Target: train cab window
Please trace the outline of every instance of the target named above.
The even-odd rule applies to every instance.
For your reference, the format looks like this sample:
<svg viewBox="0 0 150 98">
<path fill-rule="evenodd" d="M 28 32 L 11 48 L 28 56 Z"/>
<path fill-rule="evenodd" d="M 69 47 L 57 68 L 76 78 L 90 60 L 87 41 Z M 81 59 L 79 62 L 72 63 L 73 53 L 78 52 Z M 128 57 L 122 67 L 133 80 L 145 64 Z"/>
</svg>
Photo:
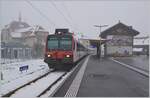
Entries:
<svg viewBox="0 0 150 98">
<path fill-rule="evenodd" d="M 60 42 L 60 49 L 67 50 L 71 50 L 72 48 L 72 38 L 70 37 L 61 37 Z"/>
<path fill-rule="evenodd" d="M 50 37 L 48 40 L 48 49 L 52 50 L 50 49 L 54 50 L 52 49 L 58 49 L 58 44 L 59 46 L 58 42 L 58 38 L 56 37 Z"/>
<path fill-rule="evenodd" d="M 73 50 L 75 50 L 76 46 L 76 44 L 73 40 Z"/>
</svg>

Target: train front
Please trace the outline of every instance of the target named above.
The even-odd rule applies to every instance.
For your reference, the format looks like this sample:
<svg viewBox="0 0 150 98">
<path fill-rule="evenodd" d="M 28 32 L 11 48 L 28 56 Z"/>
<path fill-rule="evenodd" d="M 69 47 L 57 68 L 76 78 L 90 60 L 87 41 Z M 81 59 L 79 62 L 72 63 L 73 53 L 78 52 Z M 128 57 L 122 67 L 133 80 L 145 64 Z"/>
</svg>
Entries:
<svg viewBox="0 0 150 98">
<path fill-rule="evenodd" d="M 72 35 L 68 34 L 53 34 L 55 35 L 50 35 L 47 37 L 47 41 L 46 48 L 45 57 L 44 61 L 47 63 L 50 68 L 59 69 L 70 69 L 72 67 L 73 63 L 73 39 Z"/>
</svg>

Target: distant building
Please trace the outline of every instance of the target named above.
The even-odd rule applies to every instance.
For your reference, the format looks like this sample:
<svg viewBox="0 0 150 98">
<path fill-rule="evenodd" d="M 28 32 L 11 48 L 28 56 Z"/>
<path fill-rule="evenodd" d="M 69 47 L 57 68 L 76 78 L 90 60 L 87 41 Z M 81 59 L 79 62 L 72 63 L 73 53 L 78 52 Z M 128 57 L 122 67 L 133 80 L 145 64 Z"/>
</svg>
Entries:
<svg viewBox="0 0 150 98">
<path fill-rule="evenodd" d="M 7 43 L 2 42 L 1 45 L 1 58 L 4 59 L 2 58 L 9 59 L 29 59 L 33 56 L 31 56 L 32 49 L 30 47 L 23 45 L 20 43 L 11 42 Z"/>
<path fill-rule="evenodd" d="M 10 34 L 10 33 L 15 31 L 16 30 L 30 27 L 30 25 L 25 22 L 22 22 L 20 18 L 19 17 L 19 21 L 13 21 L 7 25 L 4 25 L 6 26 L 2 29 L 1 34 L 1 41 L 3 42 L 7 42 L 11 41 L 12 37 Z"/>
<path fill-rule="evenodd" d="M 89 48 L 90 46 L 90 40 L 88 39 L 79 39 L 82 44 L 86 47 Z"/>
<path fill-rule="evenodd" d="M 133 54 L 138 55 L 145 55 L 149 56 L 149 45 L 133 45 Z"/>
<path fill-rule="evenodd" d="M 48 31 L 47 31 L 43 28 L 40 26 L 36 25 L 36 26 L 25 28 L 16 30 L 10 34 L 12 37 L 12 41 L 17 42 L 23 42 L 24 44 L 29 46 L 32 47 L 35 45 L 33 44 L 39 43 L 43 45 L 45 45 L 45 41 L 48 34 L 49 34 Z"/>
<path fill-rule="evenodd" d="M 47 31 L 42 27 L 38 25 L 32 26 L 30 26 L 30 25 L 26 23 L 21 21 L 21 17 L 19 15 L 18 21 L 13 21 L 9 24 L 4 27 L 1 32 L 1 42 L 8 43 L 12 42 L 17 43 L 19 43 L 25 46 L 31 47 L 32 49 L 32 55 L 33 57 L 37 57 L 38 55 L 38 57 L 43 56 L 44 49 L 46 38 L 49 33 L 48 31 Z"/>
<path fill-rule="evenodd" d="M 47 35 L 49 34 L 49 32 L 45 30 L 45 29 L 40 26 L 36 25 L 36 26 L 26 28 L 18 29 L 13 32 L 10 32 L 11 40 L 11 42 L 22 43 L 24 45 L 28 46 L 32 48 L 32 56 L 35 57 L 43 56 L 45 43 Z M 37 54 L 36 48 L 37 49 L 39 49 Z"/>
<path fill-rule="evenodd" d="M 16 36 L 18 37 L 14 37 L 12 38 L 14 42 L 15 41 L 20 40 L 20 42 L 23 41 L 24 45 L 26 45 L 32 47 L 32 51 L 33 51 L 32 53 L 33 57 L 40 57 L 40 56 L 42 57 L 44 53 L 44 48 L 46 40 L 47 35 L 48 37 L 49 32 L 45 30 L 45 29 L 40 26 L 37 25 L 35 26 L 23 29 L 20 29 L 15 32 L 17 35 L 17 33 L 22 35 L 20 37 Z M 12 34 L 14 34 L 13 32 Z"/>
<path fill-rule="evenodd" d="M 138 55 L 145 55 L 149 56 L 149 36 L 148 36 L 142 35 L 144 36 L 134 37 L 133 53 L 133 54 Z"/>
<path fill-rule="evenodd" d="M 120 22 L 119 23 L 109 28 L 101 33 L 101 37 L 106 39 L 110 41 L 107 41 L 104 45 L 104 55 L 107 56 L 132 56 L 133 52 L 133 40 L 134 36 L 135 36 L 139 34 L 139 32 L 133 29 L 132 26 L 128 26 Z"/>
</svg>

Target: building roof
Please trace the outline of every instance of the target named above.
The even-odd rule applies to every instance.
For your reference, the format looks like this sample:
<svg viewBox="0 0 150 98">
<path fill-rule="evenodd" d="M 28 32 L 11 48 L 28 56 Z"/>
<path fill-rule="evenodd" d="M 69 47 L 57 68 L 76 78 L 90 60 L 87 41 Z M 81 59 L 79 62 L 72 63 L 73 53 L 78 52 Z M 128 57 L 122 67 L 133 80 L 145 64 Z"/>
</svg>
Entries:
<svg viewBox="0 0 150 98">
<path fill-rule="evenodd" d="M 7 29 L 9 29 L 13 31 L 18 29 L 30 27 L 30 25 L 25 22 L 17 21 L 12 21 L 12 22 L 4 27 Z"/>
<path fill-rule="evenodd" d="M 109 40 L 102 38 L 90 39 L 86 38 L 88 39 L 79 39 L 82 40 L 88 40 L 90 44 L 90 45 L 95 46 L 95 47 L 101 45 L 99 44 L 103 44 L 108 41 L 109 41 Z"/>
<path fill-rule="evenodd" d="M 135 36 L 139 34 L 140 33 L 131 27 L 133 26 L 128 26 L 120 22 L 115 25 L 109 28 L 102 32 L 101 31 L 101 35 L 99 35 L 103 38 L 104 38 L 108 35 L 128 35 Z"/>
<path fill-rule="evenodd" d="M 17 32 L 21 32 L 19 33 L 28 32 L 34 32 L 38 31 L 43 32 L 49 32 L 47 31 L 42 27 L 37 25 L 36 25 L 32 27 L 22 28 L 14 31 Z"/>
<path fill-rule="evenodd" d="M 21 38 L 22 36 L 22 34 L 18 32 L 11 32 L 10 35 L 11 33 L 11 37 L 16 38 Z"/>
<path fill-rule="evenodd" d="M 30 37 L 33 36 L 31 37 L 36 36 L 36 34 L 37 32 L 44 33 L 49 31 L 46 31 L 43 27 L 36 25 L 32 27 L 29 27 L 18 29 L 13 32 L 10 33 L 13 38 L 19 38 L 23 37 L 22 33 L 31 32 L 30 35 L 26 36 L 28 37 Z"/>
</svg>

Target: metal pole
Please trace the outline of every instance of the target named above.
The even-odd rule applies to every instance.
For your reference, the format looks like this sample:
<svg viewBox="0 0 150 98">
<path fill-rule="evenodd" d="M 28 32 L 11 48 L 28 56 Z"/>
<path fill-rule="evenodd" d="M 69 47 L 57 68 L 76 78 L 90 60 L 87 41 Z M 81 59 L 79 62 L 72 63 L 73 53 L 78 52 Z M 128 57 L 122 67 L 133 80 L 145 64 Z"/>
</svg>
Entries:
<svg viewBox="0 0 150 98">
<path fill-rule="evenodd" d="M 99 51 L 99 58 L 101 58 L 101 37 L 100 37 L 99 48 L 100 46 Z M 100 34 L 101 36 L 101 27 L 103 26 L 100 26 Z"/>
<path fill-rule="evenodd" d="M 100 29 L 100 36 L 99 34 L 100 40 L 101 39 L 101 30 L 102 27 L 107 27 L 109 25 L 94 25 L 94 27 L 99 27 Z M 99 59 L 101 56 L 101 40 L 100 41 L 99 43 L 98 50 L 99 48 L 98 52 L 99 50 L 98 55 Z"/>
</svg>

